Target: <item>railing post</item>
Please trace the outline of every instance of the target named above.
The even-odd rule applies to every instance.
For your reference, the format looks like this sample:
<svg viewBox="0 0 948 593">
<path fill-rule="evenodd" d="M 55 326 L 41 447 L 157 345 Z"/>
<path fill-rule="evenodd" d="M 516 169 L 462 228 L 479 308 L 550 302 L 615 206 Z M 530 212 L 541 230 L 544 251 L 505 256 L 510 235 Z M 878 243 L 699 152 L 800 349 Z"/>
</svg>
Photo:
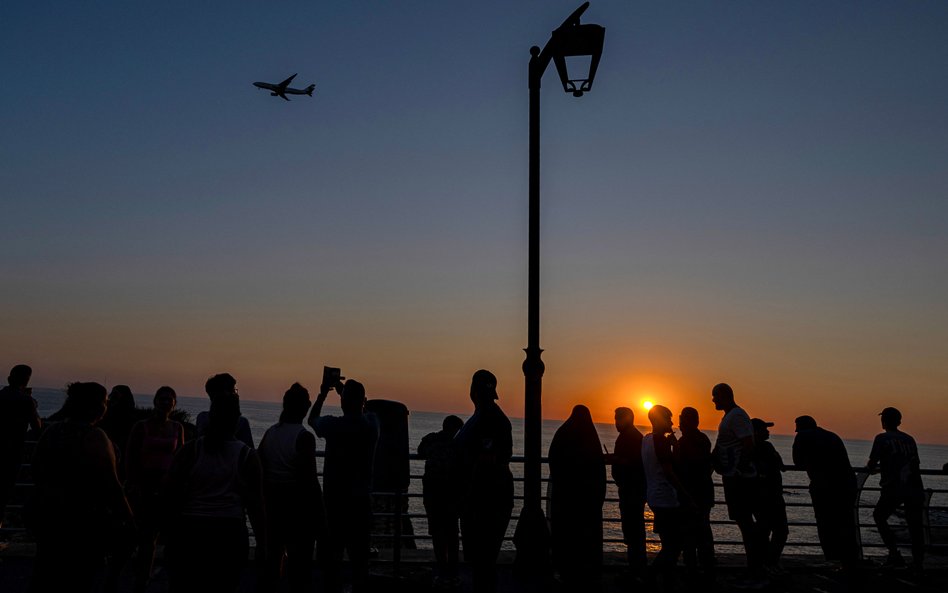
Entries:
<svg viewBox="0 0 948 593">
<path fill-rule="evenodd" d="M 395 489 L 395 511 L 394 513 L 395 523 L 393 531 L 394 536 L 393 555 L 393 573 L 396 578 L 400 576 L 401 549 L 402 531 L 402 491 L 399 489 Z"/>
</svg>

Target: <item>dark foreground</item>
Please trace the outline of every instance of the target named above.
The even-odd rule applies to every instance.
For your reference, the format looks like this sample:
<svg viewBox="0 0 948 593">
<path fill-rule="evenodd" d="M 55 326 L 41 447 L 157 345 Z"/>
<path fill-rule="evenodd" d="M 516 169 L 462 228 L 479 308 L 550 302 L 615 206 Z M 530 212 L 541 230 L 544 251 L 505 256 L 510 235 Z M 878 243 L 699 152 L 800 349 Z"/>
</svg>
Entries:
<svg viewBox="0 0 948 593">
<path fill-rule="evenodd" d="M 747 591 L 836 593 L 851 591 L 889 593 L 941 593 L 948 592 L 948 557 L 932 556 L 926 559 L 926 571 L 918 576 L 905 569 L 880 568 L 879 562 L 867 561 L 859 576 L 859 581 L 850 585 L 841 572 L 817 556 L 786 556 L 783 561 L 784 575 L 773 577 L 765 587 L 751 587 L 743 570 L 743 558 L 738 556 L 719 556 L 720 568 L 713 584 L 703 580 L 691 584 L 684 582 L 684 568 L 674 590 L 682 593 Z M 406 552 L 399 574 L 395 575 L 392 563 L 380 562 L 372 567 L 372 590 L 387 593 L 442 591 L 433 589 L 431 565 L 428 561 L 429 551 Z M 5 593 L 26 592 L 33 559 L 22 550 L 8 549 L 0 554 L 0 589 Z M 631 593 L 637 591 L 663 591 L 659 585 L 649 586 L 631 580 L 622 570 L 619 555 L 609 555 L 599 593 Z M 538 591 L 515 578 L 512 567 L 513 553 L 505 553 L 499 571 L 499 593 L 514 593 Z M 149 593 L 163 593 L 167 591 L 167 578 L 158 561 L 155 576 L 148 590 Z M 247 564 L 240 589 L 240 593 L 253 593 L 255 584 L 255 572 L 251 562 Z M 564 588 L 554 580 L 538 590 L 560 593 Z M 470 575 L 462 568 L 462 593 L 470 591 Z M 120 585 L 120 591 L 131 591 L 133 584 L 129 574 Z M 591 585 L 581 593 L 597 593 L 596 587 Z M 314 566 L 314 583 L 319 582 L 319 570 Z"/>
</svg>

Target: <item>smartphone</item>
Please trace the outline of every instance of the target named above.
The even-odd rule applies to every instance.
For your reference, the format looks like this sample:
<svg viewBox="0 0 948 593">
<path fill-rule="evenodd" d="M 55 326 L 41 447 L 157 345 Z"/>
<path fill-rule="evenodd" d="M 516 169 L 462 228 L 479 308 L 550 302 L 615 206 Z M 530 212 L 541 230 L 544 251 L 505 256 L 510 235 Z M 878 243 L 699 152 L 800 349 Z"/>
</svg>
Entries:
<svg viewBox="0 0 948 593">
<path fill-rule="evenodd" d="M 321 385 L 336 388 L 342 379 L 340 368 L 324 366 L 323 376 Z"/>
</svg>

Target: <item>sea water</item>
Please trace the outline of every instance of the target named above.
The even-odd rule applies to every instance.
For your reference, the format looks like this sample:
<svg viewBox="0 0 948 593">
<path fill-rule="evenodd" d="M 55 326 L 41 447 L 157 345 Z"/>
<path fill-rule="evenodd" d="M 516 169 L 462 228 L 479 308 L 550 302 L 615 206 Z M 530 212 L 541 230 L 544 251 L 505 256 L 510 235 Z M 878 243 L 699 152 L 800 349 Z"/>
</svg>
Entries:
<svg viewBox="0 0 948 593">
<path fill-rule="evenodd" d="M 259 442 L 268 427 L 277 422 L 281 409 L 280 402 L 264 402 L 241 399 L 241 412 L 249 421 L 255 444 Z M 410 451 L 414 453 L 424 435 L 440 430 L 446 413 L 411 411 L 408 418 Z M 787 503 L 811 503 L 806 488 L 809 480 L 804 472 L 788 471 L 783 474 L 784 498 Z M 793 545 L 800 542 L 818 543 L 815 527 L 791 526 L 789 540 L 785 553 L 796 554 L 819 554 L 819 547 Z M 939 445 L 919 445 L 920 466 L 925 469 L 940 469 L 948 459 L 948 447 Z M 65 398 L 62 390 L 37 388 L 34 392 L 41 417 L 57 411 Z M 865 467 L 871 447 L 871 440 L 844 440 L 853 467 Z M 879 536 L 873 525 L 871 508 L 860 509 L 861 536 L 864 544 L 880 543 Z M 792 464 L 793 435 L 773 434 L 770 439 L 786 464 Z M 186 410 L 194 420 L 198 413 L 209 408 L 207 397 L 178 397 L 178 408 Z M 713 525 L 714 538 L 717 542 L 741 540 L 736 524 Z M 813 522 L 813 512 L 810 506 L 787 506 L 788 522 Z M 596 424 L 601 442 L 611 453 L 617 432 L 612 424 Z M 542 451 L 546 454 L 553 436 L 561 421 L 545 420 L 542 425 Z M 873 505 L 877 498 L 878 476 L 869 476 L 860 504 Z M 512 416 L 514 455 L 523 455 L 523 422 Z M 923 476 L 926 488 L 948 490 L 948 476 Z M 618 522 L 607 520 L 604 524 L 604 539 L 621 540 L 621 530 Z M 619 519 L 618 502 L 607 501 L 603 509 L 604 519 Z M 711 520 L 728 520 L 725 504 L 719 503 L 712 509 Z M 409 513 L 424 514 L 421 497 L 409 498 Z M 948 494 L 935 493 L 930 501 L 933 506 L 948 506 Z M 427 534 L 426 521 L 422 518 L 412 519 L 415 534 Z M 934 511 L 931 518 L 933 524 L 945 525 L 948 521 L 945 512 Z M 150 396 L 136 395 L 136 403 L 140 408 L 151 405 Z M 411 461 L 411 474 L 423 474 L 423 461 Z M 341 415 L 340 408 L 326 405 L 322 413 L 330 415 Z M 617 551 L 625 548 L 620 542 L 607 542 L 604 549 Z M 866 556 L 881 556 L 885 551 L 880 548 L 865 548 Z M 720 552 L 737 552 L 741 550 L 738 546 L 716 545 Z M 409 492 L 421 493 L 421 480 L 412 480 Z M 617 499 L 617 493 L 614 484 L 608 484 L 607 499 Z M 702 426 L 711 427 L 717 424 L 719 417 L 702 419 Z M 513 463 L 511 468 L 515 477 L 522 477 L 522 465 Z M 417 540 L 418 548 L 430 547 L 429 540 Z M 515 494 L 522 495 L 522 482 L 515 482 Z M 723 501 L 723 492 L 719 487 L 715 489 L 717 501 Z M 704 430 L 713 443 L 716 435 L 714 430 Z M 507 535 L 512 536 L 516 524 L 512 520 Z M 657 535 L 648 531 L 649 540 L 658 540 Z M 518 499 L 513 515 L 518 516 L 520 504 Z M 543 466 L 543 478 L 548 476 L 548 466 Z M 653 541 L 648 546 L 654 550 L 659 546 Z M 646 506 L 646 518 L 651 520 L 651 513 Z M 512 543 L 507 541 L 504 548 L 512 548 Z M 893 516 L 893 521 L 897 523 L 901 520 Z M 468 415 L 458 414 L 463 420 Z M 643 433 L 649 430 L 641 426 Z"/>
</svg>

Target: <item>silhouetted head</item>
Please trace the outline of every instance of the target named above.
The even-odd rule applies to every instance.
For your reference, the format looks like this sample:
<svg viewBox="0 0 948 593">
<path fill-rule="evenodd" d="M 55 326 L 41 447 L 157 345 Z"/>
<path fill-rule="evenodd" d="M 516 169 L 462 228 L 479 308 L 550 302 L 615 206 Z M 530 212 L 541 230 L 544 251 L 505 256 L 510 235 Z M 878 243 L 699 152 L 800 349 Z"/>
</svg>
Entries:
<svg viewBox="0 0 948 593">
<path fill-rule="evenodd" d="M 310 407 L 311 403 L 309 393 L 307 389 L 297 382 L 291 385 L 285 393 L 283 397 L 283 410 L 280 417 L 280 422 L 293 423 L 301 423 Z"/>
<path fill-rule="evenodd" d="M 157 390 L 153 399 L 153 406 L 156 415 L 165 419 L 167 419 L 176 406 L 176 393 L 174 389 L 169 386 L 161 386 Z"/>
<path fill-rule="evenodd" d="M 236 379 L 228 373 L 221 373 L 211 377 L 206 381 L 205 390 L 208 396 L 212 400 L 219 395 L 237 395 L 236 383 Z"/>
<path fill-rule="evenodd" d="M 627 407 L 619 407 L 615 409 L 615 426 L 618 432 L 623 432 L 628 429 L 634 427 L 634 414 L 633 410 Z"/>
<path fill-rule="evenodd" d="M 233 440 L 241 413 L 239 399 L 235 394 L 222 394 L 212 397 L 208 420 L 208 424 L 204 434 L 206 441 L 218 443 Z"/>
<path fill-rule="evenodd" d="M 806 430 L 811 430 L 817 428 L 817 424 L 814 418 L 808 415 L 804 415 L 796 418 L 795 421 L 795 432 L 800 432 Z"/>
<path fill-rule="evenodd" d="M 571 412 L 570 419 L 576 422 L 588 423 L 591 424 L 593 423 L 590 410 L 584 405 L 575 405 Z"/>
<path fill-rule="evenodd" d="M 774 422 L 767 422 L 759 418 L 754 418 L 751 420 L 754 432 L 754 438 L 756 442 L 765 441 L 769 439 L 770 433 L 768 428 L 774 426 Z"/>
<path fill-rule="evenodd" d="M 442 424 L 442 428 L 443 432 L 452 436 L 452 437 L 459 432 L 463 425 L 463 420 L 455 415 L 450 415 L 445 417 Z"/>
<path fill-rule="evenodd" d="M 693 430 L 697 430 L 699 425 L 699 418 L 698 411 L 692 407 L 684 407 L 679 414 L 679 426 L 683 432 Z"/>
<path fill-rule="evenodd" d="M 13 367 L 10 372 L 8 378 L 8 384 L 12 387 L 21 389 L 27 387 L 32 375 L 32 369 L 28 365 L 22 364 L 18 364 Z"/>
<path fill-rule="evenodd" d="M 118 414 L 127 413 L 135 409 L 135 404 L 134 397 L 130 388 L 126 385 L 114 385 L 108 397 L 109 414 Z"/>
<path fill-rule="evenodd" d="M 496 388 L 497 386 L 497 380 L 492 372 L 482 369 L 475 372 L 472 378 L 470 396 L 472 401 L 476 407 L 492 401 L 498 399 Z"/>
<path fill-rule="evenodd" d="M 344 414 L 362 414 L 363 412 L 366 399 L 366 392 L 362 383 L 352 379 L 350 379 L 345 382 L 341 396 L 341 406 Z"/>
<path fill-rule="evenodd" d="M 652 432 L 658 434 L 665 434 L 671 432 L 673 426 L 671 410 L 664 406 L 660 405 L 655 405 L 648 411 L 648 418 L 652 426 Z"/>
<path fill-rule="evenodd" d="M 883 429 L 888 430 L 895 430 L 902 423 L 902 415 L 900 411 L 893 407 L 887 407 L 878 415 L 880 416 Z"/>
<path fill-rule="evenodd" d="M 712 388 L 712 400 L 715 405 L 715 409 L 724 411 L 728 411 L 735 406 L 734 394 L 732 389 L 727 383 L 719 383 Z"/>
<path fill-rule="evenodd" d="M 63 408 L 66 418 L 73 421 L 94 424 L 104 416 L 108 406 L 106 389 L 103 385 L 92 382 L 75 382 L 67 386 L 67 398 Z"/>
</svg>

